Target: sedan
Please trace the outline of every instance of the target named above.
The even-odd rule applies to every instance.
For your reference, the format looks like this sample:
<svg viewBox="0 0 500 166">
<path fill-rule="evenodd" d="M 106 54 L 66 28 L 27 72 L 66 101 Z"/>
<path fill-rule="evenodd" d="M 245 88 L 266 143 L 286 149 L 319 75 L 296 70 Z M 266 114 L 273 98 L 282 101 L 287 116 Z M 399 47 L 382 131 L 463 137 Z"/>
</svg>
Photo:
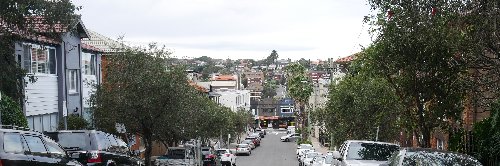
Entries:
<svg viewBox="0 0 500 166">
<path fill-rule="evenodd" d="M 240 143 L 243 144 L 248 144 L 251 148 L 252 150 L 256 148 L 256 147 L 252 140 L 244 140 Z"/>
<path fill-rule="evenodd" d="M 248 144 L 238 144 L 238 145 L 236 149 L 236 153 L 237 155 L 242 154 L 250 155 L 251 153 L 251 149 Z"/>
<path fill-rule="evenodd" d="M 294 141 L 302 136 L 299 135 L 301 134 L 295 133 L 293 134 L 289 134 L 285 136 L 283 136 L 279 139 L 283 142 L 287 142 Z"/>
</svg>

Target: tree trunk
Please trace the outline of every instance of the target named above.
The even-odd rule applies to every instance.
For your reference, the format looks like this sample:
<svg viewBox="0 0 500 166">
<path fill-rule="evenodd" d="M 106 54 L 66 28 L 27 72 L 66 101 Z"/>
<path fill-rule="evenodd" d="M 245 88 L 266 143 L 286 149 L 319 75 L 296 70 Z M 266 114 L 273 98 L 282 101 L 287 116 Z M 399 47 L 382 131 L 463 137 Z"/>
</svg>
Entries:
<svg viewBox="0 0 500 166">
<path fill-rule="evenodd" d="M 145 166 L 150 166 L 151 162 L 152 145 L 152 133 L 148 130 L 144 130 L 143 134 L 144 136 L 145 150 Z"/>
<path fill-rule="evenodd" d="M 430 138 L 430 131 L 427 126 L 425 121 L 423 104 L 418 95 L 416 98 L 417 102 L 416 102 L 418 110 L 419 119 L 419 123 L 420 133 L 421 133 L 423 138 L 421 142 L 420 139 L 417 139 L 420 147 L 426 148 L 430 148 L 430 142 L 429 144 Z"/>
<path fill-rule="evenodd" d="M 307 115 L 308 114 L 305 110 L 305 106 L 304 106 L 305 104 L 303 103 L 302 102 L 300 106 L 299 106 L 301 110 L 302 122 L 302 140 L 308 140 L 309 138 L 308 126 L 308 122 L 309 118 L 308 120 Z"/>
</svg>

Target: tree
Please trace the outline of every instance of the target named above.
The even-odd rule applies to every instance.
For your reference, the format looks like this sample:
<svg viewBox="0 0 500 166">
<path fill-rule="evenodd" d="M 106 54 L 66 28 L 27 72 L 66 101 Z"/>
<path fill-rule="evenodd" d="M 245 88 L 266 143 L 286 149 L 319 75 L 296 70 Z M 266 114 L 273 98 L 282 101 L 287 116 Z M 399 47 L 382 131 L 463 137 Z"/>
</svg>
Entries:
<svg viewBox="0 0 500 166">
<path fill-rule="evenodd" d="M 167 70 L 164 63 L 166 58 L 170 53 L 152 43 L 147 49 L 139 48 L 126 49 L 116 53 L 107 57 L 109 61 L 107 68 L 107 77 L 106 82 L 97 86 L 95 94 L 91 96 L 91 101 L 93 108 L 96 128 L 116 134 L 114 127 L 116 123 L 124 124 L 128 132 L 140 135 L 144 141 L 146 147 L 145 156 L 146 165 L 150 164 L 152 141 L 159 140 L 158 136 L 163 133 L 170 131 L 175 131 L 171 127 L 180 120 L 179 112 L 187 102 L 187 93 L 191 88 L 188 84 L 187 79 L 183 70 L 175 68 Z"/>
<path fill-rule="evenodd" d="M 474 148 L 472 155 L 486 165 L 494 165 L 495 161 L 496 163 L 500 162 L 500 103 L 500 99 L 495 103 L 493 103 L 491 113 L 491 117 L 485 119 L 475 124 L 474 125 L 473 133 L 474 135 L 475 141 L 473 142 Z"/>
<path fill-rule="evenodd" d="M 307 60 L 303 58 L 302 58 L 298 60 L 298 63 L 302 65 L 303 66 L 305 67 L 303 68 L 309 69 L 311 67 L 310 64 L 310 60 Z"/>
<path fill-rule="evenodd" d="M 7 96 L 2 93 L 2 98 L 0 101 L 0 108 L 2 125 L 10 125 L 28 128 L 28 124 L 27 120 L 22 111 L 18 103 L 11 98 L 11 97 Z"/>
<path fill-rule="evenodd" d="M 460 113 L 463 109 L 461 103 L 465 92 L 464 75 L 466 75 L 466 66 L 460 59 L 466 37 L 462 28 L 455 22 L 460 16 L 462 1 L 426 1 L 416 2 L 408 0 L 398 1 L 380 0 L 369 0 L 370 4 L 377 14 L 371 17 L 372 30 L 376 38 L 373 45 L 364 56 L 365 66 L 385 77 L 393 88 L 407 109 L 405 115 L 409 123 L 408 127 L 410 131 L 414 131 L 424 139 L 417 139 L 420 147 L 430 147 L 430 138 L 432 130 L 438 127 L 447 127 L 449 121 L 459 120 Z"/>
<path fill-rule="evenodd" d="M 36 30 L 35 24 L 47 25 L 46 33 L 42 35 L 55 39 L 59 39 L 61 37 L 56 32 L 65 31 L 77 21 L 78 17 L 74 12 L 79 9 L 72 4 L 70 0 L 51 1 L 41 0 L 30 0 L 26 1 L 8 0 L 2 0 L 0 3 L 0 15 L 2 27 L 0 29 L 0 60 L 0 72 L 0 91 L 4 91 L 6 96 L 11 96 L 13 100 L 20 104 L 23 100 L 23 85 L 24 81 L 23 78 L 26 74 L 25 70 L 20 67 L 16 61 L 14 42 L 20 41 L 24 37 L 30 36 L 34 37 L 40 35 L 40 32 Z"/>
<path fill-rule="evenodd" d="M 279 56 L 276 50 L 272 50 L 272 52 L 266 59 L 266 63 L 268 66 L 273 63 L 277 60 Z"/>
<path fill-rule="evenodd" d="M 309 136 L 308 125 L 307 113 L 305 109 L 306 103 L 308 103 L 309 98 L 313 90 L 312 85 L 306 73 L 306 68 L 299 63 L 293 63 L 287 66 L 286 66 L 285 70 L 287 74 L 288 83 L 287 90 L 290 96 L 294 99 L 295 103 L 299 106 L 299 116 L 301 124 L 302 137 L 302 141 L 308 140 Z"/>
<path fill-rule="evenodd" d="M 333 136 L 332 144 L 339 145 L 347 139 L 366 140 L 375 140 L 377 136 L 377 130 L 379 130 L 378 137 L 378 141 L 394 142 L 398 138 L 400 130 L 398 123 L 399 116 L 402 109 L 402 105 L 394 90 L 384 78 L 374 77 L 364 74 L 348 74 L 337 84 L 332 84 L 329 91 L 328 101 L 325 108 L 314 112 L 314 116 L 317 121 L 324 124 L 329 134 Z"/>
</svg>

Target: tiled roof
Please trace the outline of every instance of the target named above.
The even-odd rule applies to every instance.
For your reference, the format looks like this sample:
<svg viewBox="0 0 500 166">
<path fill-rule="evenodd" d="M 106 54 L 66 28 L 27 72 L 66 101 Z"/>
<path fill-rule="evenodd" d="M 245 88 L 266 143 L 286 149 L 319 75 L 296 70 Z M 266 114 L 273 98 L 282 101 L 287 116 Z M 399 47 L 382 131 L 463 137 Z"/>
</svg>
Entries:
<svg viewBox="0 0 500 166">
<path fill-rule="evenodd" d="M 219 75 L 221 76 L 216 76 L 214 79 L 214 80 L 219 81 L 232 81 L 236 79 L 231 75 Z"/>
<path fill-rule="evenodd" d="M 358 54 L 355 54 L 345 57 L 340 58 L 335 61 L 335 62 L 340 63 L 345 62 L 343 63 L 347 62 L 351 62 L 351 61 L 356 59 L 356 55 Z"/>
<path fill-rule="evenodd" d="M 104 52 L 98 48 L 93 46 L 89 44 L 82 43 L 82 45 L 81 43 L 82 49 L 91 51 L 100 52 Z"/>
</svg>

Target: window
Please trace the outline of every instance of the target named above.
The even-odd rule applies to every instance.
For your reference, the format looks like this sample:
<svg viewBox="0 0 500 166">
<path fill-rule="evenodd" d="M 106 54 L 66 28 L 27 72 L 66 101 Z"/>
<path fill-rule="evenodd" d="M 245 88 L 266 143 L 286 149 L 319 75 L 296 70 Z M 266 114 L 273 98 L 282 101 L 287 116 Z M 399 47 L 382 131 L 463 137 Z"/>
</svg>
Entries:
<svg viewBox="0 0 500 166">
<path fill-rule="evenodd" d="M 4 136 L 4 144 L 3 142 L 4 147 L 3 147 L 5 152 L 8 153 L 22 153 L 24 152 L 21 140 L 21 137 L 19 133 L 5 133 Z"/>
<path fill-rule="evenodd" d="M 77 73 L 78 73 L 77 71 L 79 70 L 69 70 L 68 74 L 69 76 L 68 75 L 69 80 L 68 89 L 70 93 L 76 93 L 78 92 L 77 83 L 78 78 Z"/>
<path fill-rule="evenodd" d="M 87 53 L 82 53 L 82 61 L 84 73 L 86 75 L 96 75 L 96 56 L 95 54 Z"/>
<path fill-rule="evenodd" d="M 39 74 L 56 74 L 56 53 L 55 48 L 51 47 L 45 47 L 37 45 L 31 44 L 25 44 L 24 46 L 23 44 L 24 60 L 23 65 L 24 69 L 26 69 L 28 73 Z"/>
<path fill-rule="evenodd" d="M 47 153 L 47 151 L 44 146 L 43 142 L 41 138 L 36 136 L 32 136 L 28 135 L 29 136 L 25 136 L 25 139 L 28 146 L 30 150 L 30 152 L 35 153 Z"/>
<path fill-rule="evenodd" d="M 107 149 L 111 147 L 111 143 L 108 139 L 106 135 L 106 133 L 99 132 L 97 133 L 96 134 L 96 140 L 98 143 L 98 150 L 102 150 L 106 151 Z"/>
<path fill-rule="evenodd" d="M 84 132 L 72 132 L 70 133 L 62 132 L 58 134 L 57 139 L 59 144 L 64 147 L 69 148 L 75 148 L 78 150 L 88 150 L 87 144 L 88 134 L 82 133 Z"/>
<path fill-rule="evenodd" d="M 65 154 L 65 151 L 53 140 L 49 138 L 45 137 L 44 138 L 47 148 L 48 152 L 52 154 L 63 155 Z"/>
<path fill-rule="evenodd" d="M 292 113 L 293 111 L 293 109 L 289 108 L 281 108 L 281 112 L 284 113 Z"/>
</svg>

